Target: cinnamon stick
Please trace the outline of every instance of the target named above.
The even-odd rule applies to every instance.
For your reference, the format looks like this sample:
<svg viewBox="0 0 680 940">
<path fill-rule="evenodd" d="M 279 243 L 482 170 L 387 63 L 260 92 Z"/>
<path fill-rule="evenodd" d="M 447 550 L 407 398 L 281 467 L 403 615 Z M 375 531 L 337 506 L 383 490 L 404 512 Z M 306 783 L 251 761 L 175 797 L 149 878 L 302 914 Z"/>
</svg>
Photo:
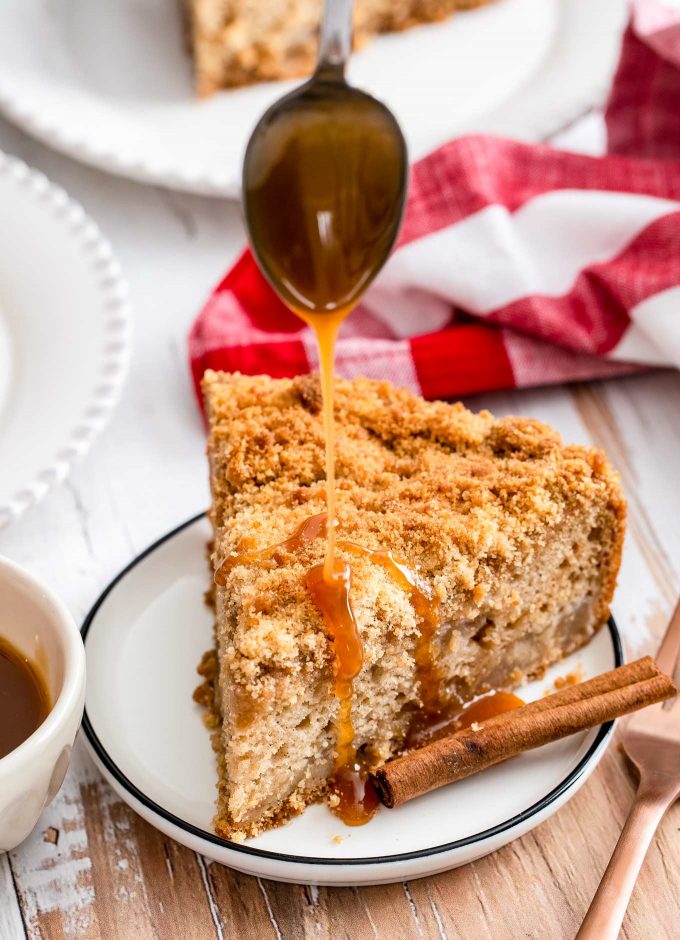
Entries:
<svg viewBox="0 0 680 940">
<path fill-rule="evenodd" d="M 456 781 L 529 750 L 603 723 L 673 696 L 677 690 L 671 678 L 660 671 L 651 657 L 641 659 L 484 721 L 473 729 L 467 728 L 408 752 L 377 769 L 371 777 L 380 799 L 388 807 L 394 807 L 439 787 Z"/>
</svg>

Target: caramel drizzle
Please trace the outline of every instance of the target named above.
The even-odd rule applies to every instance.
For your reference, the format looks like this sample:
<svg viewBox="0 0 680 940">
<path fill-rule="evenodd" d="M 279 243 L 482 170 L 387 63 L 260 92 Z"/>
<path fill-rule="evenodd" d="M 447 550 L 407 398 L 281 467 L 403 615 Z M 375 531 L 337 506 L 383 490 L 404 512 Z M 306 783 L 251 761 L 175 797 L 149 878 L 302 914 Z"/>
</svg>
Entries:
<svg viewBox="0 0 680 940">
<path fill-rule="evenodd" d="M 442 692 L 442 676 L 436 665 L 433 648 L 433 640 L 440 623 L 439 603 L 418 572 L 396 558 L 391 550 L 370 550 L 350 541 L 343 540 L 337 543 L 339 548 L 356 555 L 367 557 L 374 563 L 380 565 L 388 574 L 407 594 L 419 621 L 419 633 L 416 643 L 415 652 L 416 674 L 420 690 L 422 711 L 427 718 L 440 715 L 445 707 L 446 702 Z"/>
<path fill-rule="evenodd" d="M 432 643 L 440 622 L 438 602 L 417 572 L 396 558 L 391 550 L 371 550 L 349 540 L 340 540 L 336 547 L 352 554 L 369 558 L 374 563 L 380 565 L 399 586 L 406 591 L 419 621 L 419 632 L 415 652 L 416 672 L 419 684 L 423 711 L 428 716 L 441 715 L 447 703 L 442 694 L 442 677 L 436 666 Z M 360 671 L 362 663 L 361 641 L 350 601 L 351 571 L 348 564 L 335 560 L 333 571 L 328 578 L 326 564 L 312 568 L 307 575 L 307 586 L 315 602 L 321 611 L 334 643 L 336 662 L 336 694 L 341 701 L 352 691 L 346 687 Z M 326 535 L 328 528 L 328 513 L 319 513 L 306 518 L 288 538 L 261 549 L 236 551 L 225 558 L 215 573 L 214 580 L 219 586 L 225 586 L 227 574 L 236 566 L 252 564 L 272 557 L 279 551 L 297 552 L 303 545 Z"/>
<path fill-rule="evenodd" d="M 360 825 L 368 821 L 378 808 L 377 794 L 368 779 L 368 769 L 362 756 L 357 753 L 352 715 L 353 682 L 363 663 L 363 648 L 350 600 L 351 572 L 349 565 L 336 560 L 335 528 L 336 515 L 334 388 L 333 369 L 338 331 L 352 306 L 331 311 L 310 313 L 300 310 L 296 311 L 315 331 L 319 353 L 325 442 L 326 504 L 328 520 L 325 563 L 308 572 L 307 586 L 325 621 L 332 638 L 334 652 L 335 694 L 338 700 L 336 757 L 331 785 L 331 810 L 349 825 Z"/>
<path fill-rule="evenodd" d="M 326 535 L 328 515 L 324 512 L 306 518 L 295 530 L 291 536 L 279 542 L 261 549 L 244 549 L 233 552 L 224 559 L 216 571 L 214 577 L 215 583 L 222 587 L 226 586 L 227 577 L 233 568 L 240 565 L 249 565 L 273 557 L 278 551 L 285 551 L 293 553 L 299 550 L 303 544 L 311 542 L 322 536 Z"/>
<path fill-rule="evenodd" d="M 505 691 L 497 691 L 481 696 L 462 708 L 458 702 L 451 703 L 428 722 L 415 722 L 409 732 L 405 743 L 407 749 L 419 747 L 458 731 L 524 705 L 524 701 L 513 693 Z"/>
<path fill-rule="evenodd" d="M 372 817 L 378 808 L 377 794 L 368 779 L 368 767 L 364 757 L 356 750 L 355 733 L 352 717 L 353 683 L 363 664 L 363 646 L 350 599 L 351 583 L 351 570 L 349 564 L 336 559 L 332 573 L 328 575 L 326 564 L 316 565 L 308 571 L 306 581 L 311 596 L 321 612 L 332 639 L 334 654 L 334 692 L 338 701 L 336 755 L 330 787 L 332 796 L 330 807 L 347 825 L 362 825 Z"/>
<path fill-rule="evenodd" d="M 328 579 L 332 579 L 334 575 L 335 555 L 336 494 L 335 457 L 334 385 L 333 370 L 337 337 L 341 325 L 351 310 L 351 306 L 321 313 L 313 313 L 300 309 L 294 310 L 315 332 L 319 354 L 320 375 L 323 407 L 323 416 L 325 447 L 326 503 L 328 522 L 325 561 L 325 572 Z"/>
<path fill-rule="evenodd" d="M 307 573 L 307 586 L 313 599 L 319 608 L 333 640 L 335 659 L 335 694 L 339 701 L 337 724 L 337 749 L 331 791 L 338 803 L 330 808 L 348 825 L 361 825 L 369 821 L 377 810 L 379 803 L 376 792 L 369 779 L 366 758 L 356 750 L 352 713 L 353 681 L 360 671 L 363 661 L 363 647 L 350 600 L 351 570 L 349 564 L 336 560 L 330 579 L 324 565 L 318 565 Z M 422 709 L 427 719 L 442 713 L 441 676 L 434 663 L 432 641 L 439 622 L 439 606 L 426 585 L 416 572 L 395 558 L 391 550 L 370 550 L 348 540 L 337 541 L 337 548 L 352 554 L 366 557 L 383 568 L 394 581 L 407 592 L 420 623 L 420 630 L 415 649 L 416 670 L 421 692 Z"/>
<path fill-rule="evenodd" d="M 364 757 L 357 752 L 354 743 L 355 736 L 351 713 L 353 692 L 353 682 L 363 663 L 363 646 L 350 600 L 351 570 L 348 564 L 335 559 L 332 573 L 328 576 L 325 563 L 314 566 L 307 572 L 306 583 L 311 596 L 321 612 L 331 637 L 334 655 L 334 692 L 338 702 L 336 756 L 330 792 L 337 798 L 331 808 L 347 825 L 360 825 L 368 821 L 378 808 L 377 794 L 368 780 L 368 768 Z M 237 565 L 250 565 L 274 557 L 281 551 L 295 552 L 305 544 L 326 535 L 328 518 L 327 513 L 319 513 L 304 520 L 287 539 L 261 549 L 243 549 L 227 556 L 216 571 L 214 581 L 224 587 L 229 573 Z"/>
<path fill-rule="evenodd" d="M 350 599 L 352 574 L 348 563 L 334 557 L 332 571 L 328 570 L 328 553 L 325 562 L 314 566 L 307 572 L 306 584 L 311 596 L 321 613 L 331 638 L 334 655 L 334 692 L 338 701 L 336 755 L 330 787 L 335 798 L 330 807 L 347 825 L 360 825 L 368 821 L 378 808 L 378 799 L 369 781 L 367 759 L 356 747 L 352 712 L 353 684 L 363 665 L 363 646 Z M 351 554 L 366 557 L 383 568 L 397 585 L 406 591 L 419 621 L 419 632 L 415 652 L 416 674 L 420 687 L 422 719 L 417 726 L 425 734 L 429 728 L 449 727 L 452 720 L 442 693 L 442 677 L 434 662 L 433 639 L 439 624 L 439 604 L 419 573 L 397 559 L 391 550 L 370 550 L 349 540 L 340 540 L 336 547 Z M 225 587 L 228 574 L 236 566 L 253 564 L 273 557 L 280 551 L 295 552 L 305 544 L 326 535 L 328 530 L 328 513 L 319 513 L 304 520 L 287 539 L 261 549 L 245 549 L 227 555 L 215 573 L 215 583 Z"/>
</svg>

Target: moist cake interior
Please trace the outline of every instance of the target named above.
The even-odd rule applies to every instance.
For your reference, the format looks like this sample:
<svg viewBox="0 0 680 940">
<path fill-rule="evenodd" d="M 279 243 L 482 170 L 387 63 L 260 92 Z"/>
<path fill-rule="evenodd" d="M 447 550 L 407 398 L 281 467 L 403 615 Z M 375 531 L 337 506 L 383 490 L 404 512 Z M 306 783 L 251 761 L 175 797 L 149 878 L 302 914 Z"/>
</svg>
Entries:
<svg viewBox="0 0 680 940">
<path fill-rule="evenodd" d="M 585 643 L 606 621 L 620 561 L 626 511 L 617 479 L 601 451 L 563 444 L 557 432 L 536 420 L 471 413 L 461 405 L 427 401 L 387 383 L 360 378 L 336 381 L 336 454 L 338 534 L 370 549 L 388 549 L 417 572 L 441 607 L 432 649 L 447 697 L 464 702 L 489 689 L 511 689 L 543 673 L 547 667 Z M 335 759 L 337 700 L 334 694 L 332 643 L 305 585 L 306 571 L 324 558 L 323 538 L 249 564 L 235 564 L 216 593 L 216 647 L 201 664 L 205 682 L 196 695 L 207 706 L 218 763 L 217 833 L 234 840 L 255 835 L 297 813 L 324 794 Z M 286 539 L 304 519 L 325 509 L 324 446 L 318 377 L 279 380 L 206 372 L 204 390 L 210 426 L 209 447 L 214 537 L 213 570 L 236 551 L 263 549 Z M 420 626 L 407 592 L 369 558 L 352 556 L 351 599 L 363 642 L 364 662 L 354 685 L 352 711 L 357 743 L 375 765 L 398 753 L 422 700 L 413 657 Z"/>
</svg>

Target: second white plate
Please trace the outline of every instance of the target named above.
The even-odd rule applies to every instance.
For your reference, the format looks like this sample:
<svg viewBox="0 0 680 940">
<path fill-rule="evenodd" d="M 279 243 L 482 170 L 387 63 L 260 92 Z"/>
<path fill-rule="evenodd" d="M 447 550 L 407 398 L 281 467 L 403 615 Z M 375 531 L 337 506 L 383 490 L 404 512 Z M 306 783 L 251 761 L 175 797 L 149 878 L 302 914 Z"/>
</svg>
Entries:
<svg viewBox="0 0 680 940">
<path fill-rule="evenodd" d="M 120 392 L 129 359 L 131 326 L 126 286 L 110 246 L 80 206 L 43 175 L 14 158 L 0 153 L 0 528 L 20 514 L 66 476 L 75 460 L 84 454 L 109 417 Z"/>
<path fill-rule="evenodd" d="M 195 99 L 178 3 L 161 0 L 4 0 L 0 36 L 0 110 L 31 134 L 78 159 L 134 179 L 198 193 L 237 196 L 243 152 L 252 127 L 266 107 L 292 85 L 288 83 L 268 83 L 222 92 L 203 102 Z M 626 6 L 623 0 L 496 0 L 488 6 L 455 15 L 449 20 L 378 38 L 351 59 L 350 78 L 390 105 L 402 124 L 413 159 L 463 131 L 498 132 L 533 140 L 557 129 L 604 95 L 615 65 Z"/>
<path fill-rule="evenodd" d="M 150 823 L 185 845 L 210 858 L 250 874 L 292 882 L 344 885 L 385 883 L 432 874 L 464 864 L 493 851 L 526 832 L 551 815 L 579 789 L 601 758 L 611 735 L 611 724 L 539 749 L 394 810 L 382 809 L 366 827 L 347 828 L 322 805 L 312 806 L 288 824 L 242 844 L 231 843 L 213 834 L 216 769 L 208 735 L 191 695 L 198 681 L 195 667 L 212 640 L 212 618 L 202 599 L 206 584 L 205 545 L 210 536 L 210 527 L 202 515 L 164 537 L 138 558 L 108 587 L 89 615 L 83 630 L 86 648 L 88 683 L 84 728 L 93 756 L 107 779 L 125 801 Z M 523 698 L 536 699 L 553 686 L 553 680 L 580 665 L 586 678 L 622 663 L 619 636 L 612 621 L 589 645 L 522 690 Z"/>
</svg>

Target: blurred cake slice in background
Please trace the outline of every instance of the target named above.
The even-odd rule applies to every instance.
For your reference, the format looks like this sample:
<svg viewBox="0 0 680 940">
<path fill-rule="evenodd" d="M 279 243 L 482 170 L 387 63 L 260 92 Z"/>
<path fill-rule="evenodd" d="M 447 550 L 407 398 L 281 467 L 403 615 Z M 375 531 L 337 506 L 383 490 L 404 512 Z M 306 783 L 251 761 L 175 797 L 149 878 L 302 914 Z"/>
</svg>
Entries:
<svg viewBox="0 0 680 940">
<path fill-rule="evenodd" d="M 185 0 L 188 16 L 190 39 L 194 60 L 196 88 L 199 95 L 206 96 L 220 89 L 261 81 L 287 79 L 311 73 L 315 64 L 317 35 L 322 9 L 322 0 Z M 489 0 L 358 0 L 355 4 L 355 43 L 360 46 L 376 33 L 402 30 L 421 23 L 444 19 L 456 11 L 482 5 Z"/>
</svg>

